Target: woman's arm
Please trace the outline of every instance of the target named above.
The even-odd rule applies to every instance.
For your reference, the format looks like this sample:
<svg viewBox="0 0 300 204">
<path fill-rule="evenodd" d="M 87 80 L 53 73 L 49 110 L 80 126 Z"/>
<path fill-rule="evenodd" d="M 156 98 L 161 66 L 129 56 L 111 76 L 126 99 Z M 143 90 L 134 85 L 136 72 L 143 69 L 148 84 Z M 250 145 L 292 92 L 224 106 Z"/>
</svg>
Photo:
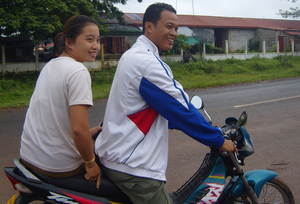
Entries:
<svg viewBox="0 0 300 204">
<path fill-rule="evenodd" d="M 70 107 L 71 121 L 71 126 L 74 143 L 82 158 L 85 162 L 86 163 L 85 167 L 87 172 L 85 176 L 86 180 L 93 181 L 97 180 L 97 188 L 99 188 L 101 179 L 100 173 L 100 169 L 94 160 L 95 155 L 94 154 L 93 145 L 91 136 L 91 132 L 89 128 L 88 111 L 89 106 L 85 105 L 74 105 Z"/>
</svg>

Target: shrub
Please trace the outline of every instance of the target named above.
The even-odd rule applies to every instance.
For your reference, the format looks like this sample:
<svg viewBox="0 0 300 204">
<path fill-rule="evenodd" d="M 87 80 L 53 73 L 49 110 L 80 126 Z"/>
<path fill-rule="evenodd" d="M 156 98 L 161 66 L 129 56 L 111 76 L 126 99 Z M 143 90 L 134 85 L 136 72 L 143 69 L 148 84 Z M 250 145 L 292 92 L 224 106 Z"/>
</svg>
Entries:
<svg viewBox="0 0 300 204">
<path fill-rule="evenodd" d="M 249 51 L 253 51 L 258 52 L 259 50 L 259 43 L 261 43 L 253 38 L 252 38 L 250 39 L 249 40 L 249 41 L 248 45 Z"/>
<path fill-rule="evenodd" d="M 206 54 L 222 54 L 226 52 L 221 48 L 214 46 L 210 44 L 206 44 L 206 48 L 205 46 L 206 50 Z"/>
</svg>

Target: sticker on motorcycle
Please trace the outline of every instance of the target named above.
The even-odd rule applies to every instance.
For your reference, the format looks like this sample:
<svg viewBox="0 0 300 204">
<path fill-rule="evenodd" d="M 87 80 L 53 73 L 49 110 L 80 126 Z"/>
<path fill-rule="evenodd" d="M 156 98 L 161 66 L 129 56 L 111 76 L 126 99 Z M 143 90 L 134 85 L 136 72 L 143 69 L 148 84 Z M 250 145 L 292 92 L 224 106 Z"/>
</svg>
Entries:
<svg viewBox="0 0 300 204">
<path fill-rule="evenodd" d="M 17 194 L 16 193 L 13 197 L 11 197 L 9 201 L 8 200 L 6 204 L 14 204 L 16 199 Z"/>
<path fill-rule="evenodd" d="M 196 204 L 215 204 L 219 197 L 222 192 L 224 186 L 223 184 L 213 183 L 206 183 L 204 184 L 208 186 L 205 190 L 209 190 L 209 194 L 208 192 L 205 197 L 203 197 L 201 201 Z"/>
<path fill-rule="evenodd" d="M 80 204 L 77 202 L 72 202 L 74 201 L 73 199 L 59 194 L 52 192 L 50 192 L 51 196 L 46 197 L 51 200 L 55 200 L 55 201 L 64 203 L 69 204 Z"/>
</svg>

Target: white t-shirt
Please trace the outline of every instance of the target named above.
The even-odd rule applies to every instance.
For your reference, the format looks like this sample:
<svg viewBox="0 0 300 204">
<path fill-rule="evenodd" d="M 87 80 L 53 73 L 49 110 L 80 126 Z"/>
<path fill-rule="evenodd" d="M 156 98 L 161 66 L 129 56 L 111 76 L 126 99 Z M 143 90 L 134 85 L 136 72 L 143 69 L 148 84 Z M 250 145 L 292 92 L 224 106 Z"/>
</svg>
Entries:
<svg viewBox="0 0 300 204">
<path fill-rule="evenodd" d="M 83 162 L 81 157 L 75 146 L 72 136 L 70 113 L 70 106 L 75 105 L 84 105 L 93 106 L 91 86 L 91 80 L 89 72 L 83 64 L 69 57 L 58 57 L 48 62 L 42 70 L 37 81 L 36 86 L 30 101 L 29 107 L 27 111 L 21 139 L 21 143 L 20 154 L 23 159 L 41 169 L 53 172 L 64 172 L 73 170 L 80 166 Z"/>
</svg>

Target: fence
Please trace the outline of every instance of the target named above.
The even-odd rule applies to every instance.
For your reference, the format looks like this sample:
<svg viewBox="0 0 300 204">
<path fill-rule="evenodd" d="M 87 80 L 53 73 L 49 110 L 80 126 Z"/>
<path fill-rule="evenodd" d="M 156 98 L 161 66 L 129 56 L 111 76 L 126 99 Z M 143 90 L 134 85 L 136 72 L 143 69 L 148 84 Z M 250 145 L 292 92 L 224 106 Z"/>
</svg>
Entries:
<svg viewBox="0 0 300 204">
<path fill-rule="evenodd" d="M 193 55 L 193 57 L 198 58 L 202 57 L 202 58 L 214 60 L 214 61 L 218 60 L 222 60 L 230 58 L 241 59 L 243 60 L 252 58 L 258 54 L 261 58 L 273 58 L 280 55 L 287 55 L 300 56 L 300 52 L 294 52 L 294 41 L 291 41 L 292 46 L 291 52 L 281 53 L 279 51 L 279 45 L 277 41 L 277 52 L 266 52 L 266 43 L 267 42 L 263 41 L 262 48 L 263 52 L 253 53 L 247 53 L 247 43 L 245 43 L 245 53 L 229 53 L 228 48 L 228 42 L 226 39 L 225 48 L 225 54 L 206 54 L 204 45 L 203 48 L 202 56 L 198 55 Z M 9 72 L 19 72 L 36 71 L 40 71 L 44 66 L 48 62 L 33 62 L 5 63 L 5 60 L 3 60 L 2 67 L 2 73 Z M 97 60 L 93 62 L 84 62 L 84 65 L 90 70 L 100 70 L 110 67 L 117 66 L 119 60 L 113 59 L 104 61 L 102 56 L 102 60 Z M 169 59 L 175 61 L 181 61 L 183 58 L 183 50 L 180 55 L 169 55 L 161 56 L 161 60 Z"/>
</svg>

